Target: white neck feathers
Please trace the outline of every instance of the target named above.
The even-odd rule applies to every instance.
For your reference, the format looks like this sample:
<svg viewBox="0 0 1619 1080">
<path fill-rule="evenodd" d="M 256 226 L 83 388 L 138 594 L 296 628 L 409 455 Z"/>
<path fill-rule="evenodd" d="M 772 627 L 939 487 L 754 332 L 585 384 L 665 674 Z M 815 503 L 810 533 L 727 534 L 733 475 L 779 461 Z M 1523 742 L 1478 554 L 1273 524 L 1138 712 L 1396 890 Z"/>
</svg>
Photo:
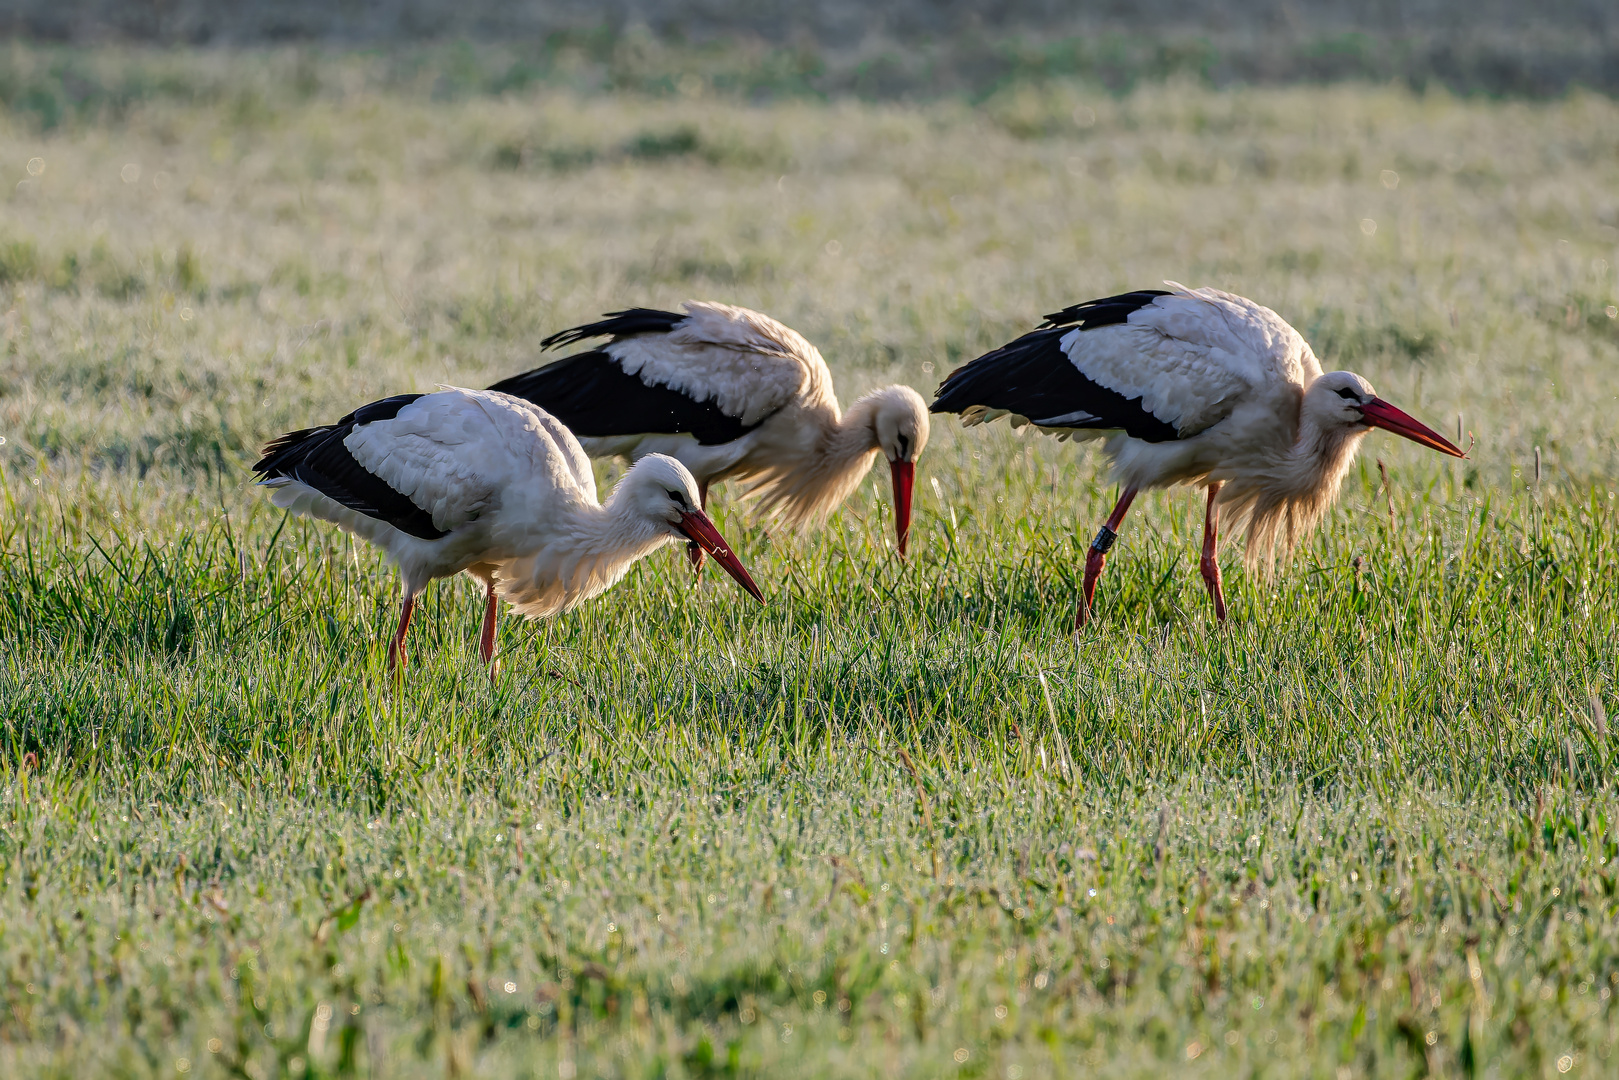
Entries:
<svg viewBox="0 0 1619 1080">
<path fill-rule="evenodd" d="M 1227 525 L 1236 529 L 1246 522 L 1245 562 L 1267 573 L 1317 527 L 1336 497 L 1366 430 L 1338 424 L 1322 425 L 1307 413 L 1301 417 L 1297 440 L 1280 452 L 1273 452 L 1225 485 L 1219 502 Z"/>
<path fill-rule="evenodd" d="M 547 530 L 549 536 L 533 554 L 500 563 L 496 575 L 498 591 L 519 613 L 531 616 L 557 615 L 602 592 L 620 580 L 634 563 L 674 539 L 670 533 L 635 507 L 632 493 L 621 482 L 604 505 L 582 501 L 565 512 L 566 518 Z"/>
<path fill-rule="evenodd" d="M 814 452 L 801 459 L 759 470 L 747 493 L 758 498 L 761 512 L 775 514 L 791 528 L 803 529 L 821 522 L 851 493 L 869 471 L 879 451 L 873 421 L 878 403 L 877 394 L 870 394 L 856 401 L 841 417 L 836 404 L 812 414 L 818 425 Z"/>
</svg>

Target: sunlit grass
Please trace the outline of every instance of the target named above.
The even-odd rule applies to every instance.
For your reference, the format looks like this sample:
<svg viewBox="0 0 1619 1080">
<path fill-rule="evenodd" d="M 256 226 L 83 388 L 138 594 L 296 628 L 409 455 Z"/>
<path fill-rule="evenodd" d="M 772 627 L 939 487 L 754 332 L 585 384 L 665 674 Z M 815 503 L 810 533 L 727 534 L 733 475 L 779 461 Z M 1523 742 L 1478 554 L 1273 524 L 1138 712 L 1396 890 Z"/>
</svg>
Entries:
<svg viewBox="0 0 1619 1080">
<path fill-rule="evenodd" d="M 44 132 L 24 113 L 0 119 L 0 163 L 16 172 L 0 228 L 0 770 L 0 1071 L 13 1074 L 405 1075 L 1213 1075 L 1600 1074 L 1611 1059 L 1618 960 L 1614 829 L 1615 435 L 1619 159 L 1612 102 L 1484 103 L 1366 88 L 1218 93 L 1157 86 L 1120 99 L 1059 84 L 987 101 L 901 107 L 554 96 L 436 102 L 412 95 L 162 98 Z M 485 681 L 473 651 L 479 600 L 464 582 L 435 585 L 413 630 L 410 672 L 396 688 L 383 673 L 397 583 L 376 554 L 331 529 L 281 517 L 245 483 L 260 441 L 390 392 L 486 382 L 534 364 L 539 336 L 615 307 L 711 297 L 770 310 L 823 347 L 846 400 L 881 380 L 932 388 L 945 372 L 1067 303 L 1168 278 L 1231 288 L 1270 304 L 1402 408 L 1478 442 L 1462 463 L 1374 434 L 1326 526 L 1272 582 L 1227 559 L 1233 621 L 1217 629 L 1195 568 L 1201 502 L 1184 491 L 1141 499 L 1108 566 L 1092 627 L 1070 632 L 1081 552 L 1115 494 L 1079 448 L 940 422 L 921 468 L 913 559 L 892 558 L 879 476 L 816 536 L 773 535 L 718 498 L 719 520 L 771 597 L 760 609 L 717 574 L 694 586 L 676 552 L 649 559 L 612 593 L 551 624 L 505 623 L 500 677 Z"/>
</svg>

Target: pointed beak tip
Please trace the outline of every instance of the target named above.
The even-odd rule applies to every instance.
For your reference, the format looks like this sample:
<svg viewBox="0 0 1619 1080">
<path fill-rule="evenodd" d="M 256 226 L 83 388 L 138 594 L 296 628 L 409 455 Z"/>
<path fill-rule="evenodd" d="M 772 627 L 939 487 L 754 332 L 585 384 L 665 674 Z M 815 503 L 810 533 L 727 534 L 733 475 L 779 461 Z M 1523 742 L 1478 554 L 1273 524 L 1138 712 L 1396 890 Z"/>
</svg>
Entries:
<svg viewBox="0 0 1619 1080">
<path fill-rule="evenodd" d="M 1375 398 L 1362 407 L 1363 418 L 1369 426 L 1383 429 L 1436 451 L 1459 458 L 1466 458 L 1466 453 L 1438 433 L 1397 407 L 1380 398 Z"/>
<path fill-rule="evenodd" d="M 903 559 L 907 557 L 909 535 L 911 523 L 915 468 L 914 460 L 894 459 L 890 460 L 895 510 L 896 546 L 899 556 Z"/>
<path fill-rule="evenodd" d="M 1466 459 L 1467 454 L 1457 446 L 1440 436 L 1439 438 L 1443 445 L 1432 447 L 1435 449 L 1450 456 L 1460 459 Z"/>
<path fill-rule="evenodd" d="M 761 604 L 766 604 L 766 598 L 748 573 L 745 567 L 732 555 L 729 562 L 715 558 L 742 588 L 749 595 Z"/>
<path fill-rule="evenodd" d="M 694 510 L 687 513 L 681 523 L 681 531 L 700 546 L 750 595 L 762 604 L 766 603 L 766 597 L 754 582 L 743 564 L 705 513 Z"/>
</svg>

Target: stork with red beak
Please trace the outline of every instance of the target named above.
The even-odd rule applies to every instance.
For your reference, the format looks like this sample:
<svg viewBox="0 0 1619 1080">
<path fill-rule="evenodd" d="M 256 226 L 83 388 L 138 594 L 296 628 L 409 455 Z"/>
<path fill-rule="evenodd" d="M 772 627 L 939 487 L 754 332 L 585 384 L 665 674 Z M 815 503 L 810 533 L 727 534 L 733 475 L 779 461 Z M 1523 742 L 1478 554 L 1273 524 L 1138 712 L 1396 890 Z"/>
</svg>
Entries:
<svg viewBox="0 0 1619 1080">
<path fill-rule="evenodd" d="M 404 643 L 417 596 L 430 581 L 466 571 L 483 585 L 487 602 L 478 652 L 487 666 L 494 657 L 499 599 L 531 618 L 558 614 L 614 585 L 634 562 L 678 538 L 706 550 L 755 600 L 764 598 L 701 506 L 696 482 L 681 463 L 663 455 L 647 455 L 628 470 L 605 503 L 599 503 L 590 463 L 579 444 L 557 420 L 528 402 L 499 393 L 448 388 L 436 393 L 400 395 L 368 404 L 328 426 L 290 432 L 271 442 L 254 468 L 276 506 L 333 523 L 382 549 L 402 572 L 402 611 L 388 654 L 390 669 L 405 660 Z"/>
<path fill-rule="evenodd" d="M 640 308 L 610 313 L 604 320 L 559 332 L 540 343 L 546 349 L 606 337 L 606 344 L 496 383 L 491 389 L 531 401 L 567 425 L 592 457 L 617 456 L 634 461 L 656 452 L 680 460 L 695 477 L 703 507 L 711 484 L 730 478 L 741 483 L 760 511 L 798 529 L 823 521 L 858 485 L 880 452 L 889 462 L 895 507 L 895 544 L 902 557 L 907 549 L 915 465 L 929 436 L 929 414 L 923 398 L 908 386 L 894 385 L 872 391 L 841 412 L 829 371 L 818 350 L 794 330 L 756 311 L 714 303 L 686 302 L 684 314 Z M 701 549 L 692 546 L 693 564 L 700 564 Z"/>
<path fill-rule="evenodd" d="M 1247 531 L 1246 558 L 1267 568 L 1315 528 L 1333 501 L 1363 437 L 1377 427 L 1451 456 L 1465 456 L 1456 445 L 1375 394 L 1367 379 L 1348 371 L 1323 372 L 1308 343 L 1276 312 L 1244 298 L 1208 288 L 1194 290 L 1169 282 L 1170 291 L 1145 290 L 1082 303 L 1049 316 L 1038 329 L 955 370 L 941 386 L 932 411 L 960 413 L 967 427 L 1008 415 L 1015 426 L 1031 425 L 1065 439 L 1100 440 L 1124 490 L 1089 549 L 1076 623 L 1083 626 L 1092 609 L 1096 584 L 1128 508 L 1141 489 L 1187 484 L 1205 488 L 1208 503 L 1200 568 L 1220 622 L 1227 616 L 1217 549 L 1220 514 Z"/>
</svg>

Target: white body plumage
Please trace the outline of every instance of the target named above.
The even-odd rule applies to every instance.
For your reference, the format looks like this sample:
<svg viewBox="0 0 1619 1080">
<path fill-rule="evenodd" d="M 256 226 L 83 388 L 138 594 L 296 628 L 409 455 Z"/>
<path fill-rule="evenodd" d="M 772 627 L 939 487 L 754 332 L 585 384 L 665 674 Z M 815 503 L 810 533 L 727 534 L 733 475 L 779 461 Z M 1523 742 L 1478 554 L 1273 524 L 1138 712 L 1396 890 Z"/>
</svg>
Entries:
<svg viewBox="0 0 1619 1080">
<path fill-rule="evenodd" d="M 881 452 L 895 470 L 896 499 L 908 508 L 911 472 L 929 436 L 926 402 L 909 386 L 888 386 L 861 397 L 846 413 L 840 409 L 827 366 L 816 348 L 797 332 L 768 316 L 740 307 L 695 301 L 684 304 L 685 314 L 637 309 L 553 336 L 546 344 L 612 337 L 605 345 L 496 384 L 496 388 L 533 400 L 569 425 L 591 457 L 620 456 L 633 462 L 649 454 L 667 454 L 688 466 L 706 497 L 707 486 L 727 479 L 741 482 L 758 510 L 796 528 L 820 522 L 857 486 Z M 903 536 L 908 528 L 908 509 L 898 533 Z"/>
<path fill-rule="evenodd" d="M 1047 324 L 953 372 L 940 389 L 933 411 L 959 412 L 968 426 L 1008 415 L 1015 426 L 1030 424 L 1064 438 L 1099 439 L 1125 492 L 1093 546 L 1086 577 L 1085 611 L 1102 561 L 1137 490 L 1193 483 L 1209 490 L 1203 571 L 1221 617 L 1225 612 L 1215 554 L 1217 509 L 1248 525 L 1247 558 L 1268 564 L 1275 551 L 1288 549 L 1319 521 L 1339 489 L 1362 437 L 1379 426 L 1442 452 L 1460 456 L 1458 448 L 1375 395 L 1366 379 L 1349 371 L 1324 372 L 1307 342 L 1279 314 L 1250 300 L 1209 288 L 1193 290 L 1169 281 L 1169 291 L 1140 291 L 1080 304 L 1048 317 Z"/>
<path fill-rule="evenodd" d="M 466 571 L 484 583 L 489 597 L 486 653 L 492 652 L 493 614 L 496 596 L 527 616 L 550 616 L 564 611 L 614 585 L 638 559 L 679 538 L 701 543 L 753 594 L 760 594 L 700 509 L 695 481 L 681 463 L 665 456 L 647 456 L 627 473 L 604 504 L 599 502 L 589 459 L 568 429 L 532 403 L 500 393 L 446 387 L 437 393 L 386 400 L 350 415 L 337 425 L 293 433 L 272 444 L 258 468 L 276 506 L 331 522 L 381 548 L 401 571 L 406 607 L 399 636 L 401 641 L 413 597 L 432 580 Z"/>
</svg>

